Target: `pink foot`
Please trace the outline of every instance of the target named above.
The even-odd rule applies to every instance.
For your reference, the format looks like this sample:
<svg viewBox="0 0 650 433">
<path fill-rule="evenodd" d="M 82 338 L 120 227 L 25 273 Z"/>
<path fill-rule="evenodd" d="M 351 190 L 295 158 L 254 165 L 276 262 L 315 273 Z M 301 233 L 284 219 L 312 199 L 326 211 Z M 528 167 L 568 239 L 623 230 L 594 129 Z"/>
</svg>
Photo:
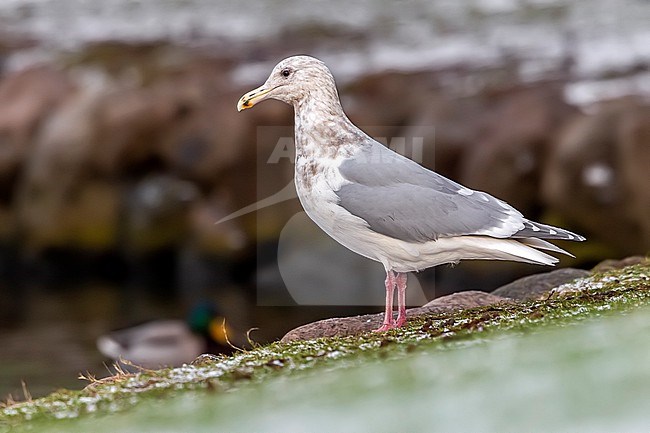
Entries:
<svg viewBox="0 0 650 433">
<path fill-rule="evenodd" d="M 394 321 L 391 323 L 385 323 L 377 329 L 372 331 L 375 332 L 383 332 L 398 328 L 403 326 L 406 322 L 407 321 L 405 316 L 403 317 L 399 317 Z"/>
<path fill-rule="evenodd" d="M 385 323 L 377 329 L 373 330 L 373 332 L 385 332 L 396 328 L 396 326 L 394 323 L 390 323 L 390 324 Z"/>
<path fill-rule="evenodd" d="M 407 321 L 406 317 L 405 316 L 403 317 L 399 316 L 396 320 L 394 326 L 394 328 L 398 328 L 403 326 Z"/>
</svg>

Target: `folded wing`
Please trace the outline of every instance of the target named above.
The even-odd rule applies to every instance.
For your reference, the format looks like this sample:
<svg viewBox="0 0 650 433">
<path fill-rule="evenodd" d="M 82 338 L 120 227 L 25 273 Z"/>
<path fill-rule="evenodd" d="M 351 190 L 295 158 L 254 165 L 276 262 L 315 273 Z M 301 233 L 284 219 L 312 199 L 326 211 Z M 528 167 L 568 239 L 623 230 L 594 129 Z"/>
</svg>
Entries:
<svg viewBox="0 0 650 433">
<path fill-rule="evenodd" d="M 368 142 L 362 153 L 342 162 L 339 168 L 342 175 L 349 183 L 343 185 L 336 193 L 339 198 L 339 205 L 352 214 L 366 221 L 372 230 L 390 237 L 410 242 L 424 242 L 440 238 L 468 235 L 481 235 L 499 238 L 525 238 L 530 237 L 554 239 L 583 240 L 580 236 L 565 230 L 529 221 L 510 205 L 486 193 L 469 189 L 419 165 L 413 161 L 398 154 L 373 140 Z"/>
</svg>

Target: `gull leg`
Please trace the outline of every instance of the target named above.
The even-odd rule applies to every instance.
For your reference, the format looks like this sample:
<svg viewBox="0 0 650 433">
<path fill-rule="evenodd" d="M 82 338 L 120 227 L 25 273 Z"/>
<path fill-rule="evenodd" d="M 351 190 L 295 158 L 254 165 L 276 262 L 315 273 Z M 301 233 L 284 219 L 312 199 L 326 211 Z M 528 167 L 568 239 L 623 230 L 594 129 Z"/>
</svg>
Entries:
<svg viewBox="0 0 650 433">
<path fill-rule="evenodd" d="M 382 326 L 375 330 L 375 332 L 383 332 L 394 328 L 395 326 L 393 319 L 393 297 L 395 285 L 395 275 L 392 270 L 387 270 L 387 273 L 385 281 L 386 296 L 385 305 L 385 311 L 384 320 Z"/>
<path fill-rule="evenodd" d="M 407 273 L 396 273 L 395 279 L 398 292 L 398 316 L 395 322 L 394 326 L 399 327 L 403 326 L 406 322 L 406 297 L 407 277 Z"/>
</svg>

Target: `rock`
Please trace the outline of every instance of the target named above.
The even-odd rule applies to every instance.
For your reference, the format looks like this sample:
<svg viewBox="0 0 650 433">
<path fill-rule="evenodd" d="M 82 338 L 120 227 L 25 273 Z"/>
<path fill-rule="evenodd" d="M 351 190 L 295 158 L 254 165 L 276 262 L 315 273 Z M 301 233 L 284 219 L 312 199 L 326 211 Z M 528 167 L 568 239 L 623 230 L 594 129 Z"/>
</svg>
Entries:
<svg viewBox="0 0 650 433">
<path fill-rule="evenodd" d="M 490 293 L 497 288 L 518 279 L 529 275 L 534 272 L 540 272 L 540 268 L 524 263 L 504 261 L 476 260 L 465 260 L 454 266 L 447 265 L 430 268 L 418 273 L 418 277 L 422 282 L 423 286 L 429 289 L 428 293 L 431 299 L 440 296 L 451 294 L 466 289 L 481 291 Z"/>
<path fill-rule="evenodd" d="M 324 337 L 339 337 L 368 332 L 378 328 L 383 320 L 383 313 L 351 317 L 326 319 L 301 326 L 287 333 L 280 341 L 287 342 L 312 339 Z M 426 314 L 437 314 L 444 315 L 457 310 L 498 304 L 511 301 L 505 298 L 481 292 L 467 291 L 436 299 L 422 307 L 407 309 L 407 317 L 411 318 Z"/>
<path fill-rule="evenodd" d="M 141 175 L 143 171 L 160 168 L 159 151 L 160 142 L 176 122 L 182 105 L 174 96 L 150 89 L 132 88 L 116 83 L 107 88 L 96 91 L 89 89 L 83 89 L 93 100 L 88 102 L 88 114 L 80 114 L 78 119 L 79 125 L 71 127 L 70 133 L 77 128 L 86 128 L 90 139 L 84 149 L 83 162 L 86 167 L 94 167 L 101 175 L 110 176 L 136 172 Z"/>
<path fill-rule="evenodd" d="M 224 88 L 224 79 L 220 76 L 219 63 L 212 65 L 187 65 L 188 70 L 183 72 L 180 77 L 172 77 L 160 83 L 157 90 L 169 95 L 177 108 L 177 114 L 170 125 L 167 133 L 162 136 L 159 145 L 159 155 L 168 167 L 186 178 L 207 186 L 217 185 L 223 180 L 224 172 L 256 152 L 256 140 L 247 140 L 248 133 L 254 136 L 257 130 L 251 123 L 251 116 L 240 115 L 233 107 L 241 92 Z"/>
<path fill-rule="evenodd" d="M 389 136 L 398 135 L 400 125 L 406 124 L 408 119 L 412 118 L 418 107 L 426 106 L 435 90 L 436 83 L 434 75 L 430 72 L 409 73 L 395 72 L 382 72 L 364 76 L 349 84 L 341 93 L 343 98 L 342 102 L 351 120 L 362 129 L 372 126 L 394 127 L 394 132 L 387 130 Z"/>
<path fill-rule="evenodd" d="M 69 211 L 78 193 L 88 183 L 108 181 L 121 190 L 120 184 L 147 181 L 147 174 L 164 172 L 163 176 L 182 177 L 196 190 L 200 186 L 209 191 L 213 186 L 224 182 L 224 170 L 233 166 L 256 142 L 241 146 L 241 133 L 246 127 L 244 118 L 225 118 L 226 105 L 222 97 L 226 84 L 224 77 L 228 70 L 217 60 L 211 61 L 200 55 L 185 56 L 187 63 L 179 64 L 162 61 L 159 57 L 175 57 L 167 52 L 151 49 L 149 66 L 137 65 L 130 74 L 128 67 L 118 62 L 105 67 L 111 76 L 101 70 L 88 71 L 88 63 L 76 63 L 69 75 L 79 80 L 75 90 L 53 110 L 37 135 L 17 193 L 20 229 L 34 248 L 71 247 L 60 243 L 75 236 L 64 231 L 67 226 L 59 217 Z M 168 237 L 177 239 L 179 231 L 187 233 L 187 222 L 173 230 L 159 219 L 136 217 L 126 222 L 127 229 L 139 218 L 139 228 L 122 239 L 132 239 L 129 249 L 139 249 L 136 245 L 148 244 L 147 249 L 169 246 Z M 117 198 L 113 203 L 133 203 L 134 196 Z M 226 111 L 236 114 L 234 93 Z M 244 178 L 244 183 L 251 183 L 255 191 L 255 176 Z M 88 217 L 84 222 L 90 229 L 95 221 Z M 131 217 L 143 209 L 134 211 L 132 206 L 128 212 Z M 109 46 L 108 54 L 115 55 L 116 48 Z M 106 246 L 115 245 L 118 240 L 112 239 Z M 86 61 L 93 64 L 100 60 L 94 59 Z M 86 75 L 91 75 L 95 80 L 88 80 Z M 109 231 L 117 233 L 117 226 Z"/>
<path fill-rule="evenodd" d="M 492 293 L 492 294 L 479 291 L 463 291 L 440 297 L 429 302 L 422 307 L 424 309 L 431 307 L 444 307 L 452 309 L 465 309 L 491 305 L 506 301 L 504 296 Z"/>
<path fill-rule="evenodd" d="M 359 78 L 342 92 L 343 104 L 351 119 L 373 138 L 414 160 L 447 176 L 457 177 L 457 168 L 465 151 L 474 144 L 485 102 L 481 96 L 459 97 L 443 92 L 441 84 L 442 77 L 435 71 L 405 73 L 391 72 L 382 72 Z"/>
<path fill-rule="evenodd" d="M 466 156 L 472 152 L 479 136 L 479 131 L 484 112 L 487 108 L 486 100 L 482 96 L 454 97 L 441 92 L 434 93 L 430 89 L 431 94 L 430 99 L 414 113 L 412 117 L 407 121 L 409 126 L 400 134 L 406 137 L 421 138 L 423 148 L 421 155 L 407 147 L 405 154 L 428 168 L 454 179 L 460 179 L 460 168 Z"/>
<path fill-rule="evenodd" d="M 628 266 L 639 264 L 649 261 L 650 259 L 646 257 L 642 256 L 632 256 L 620 260 L 612 259 L 607 259 L 597 264 L 592 270 L 593 273 L 607 272 L 612 270 L 621 269 Z"/>
<path fill-rule="evenodd" d="M 70 79 L 60 70 L 47 66 L 40 66 L 13 73 L 4 77 L 0 83 L 0 146 L 2 150 L 0 154 L 0 193 L 2 197 L 12 193 L 14 185 L 13 180 L 21 168 L 32 147 L 32 143 L 38 131 L 39 125 L 46 120 L 51 113 L 74 89 Z"/>
<path fill-rule="evenodd" d="M 93 171 L 88 162 L 93 153 L 96 143 L 92 128 L 95 110 L 100 95 L 96 92 L 79 91 L 66 99 L 65 103 L 52 115 L 43 127 L 27 161 L 24 174 L 16 196 L 20 227 L 25 239 L 25 243 L 33 250 L 41 250 L 48 247 L 69 247 L 68 242 L 75 243 L 75 231 L 86 231 L 79 227 L 73 228 L 78 223 L 90 227 L 100 221 L 87 214 L 73 214 L 72 209 L 79 211 L 83 208 L 93 213 L 103 207 L 100 203 L 103 196 L 107 198 L 105 210 L 111 215 L 112 227 L 97 231 L 105 234 L 109 232 L 116 234 L 120 198 L 117 184 L 101 182 L 101 190 L 105 192 L 97 196 L 97 209 L 92 209 L 92 203 L 82 204 L 87 200 L 93 200 L 87 193 L 95 187 L 89 184 L 89 172 Z M 63 215 L 70 215 L 76 222 L 72 224 Z M 114 236 L 109 242 L 112 247 L 116 245 Z"/>
<path fill-rule="evenodd" d="M 89 163 L 98 167 L 106 174 L 137 173 L 153 170 L 166 170 L 209 189 L 223 180 L 224 169 L 230 168 L 254 150 L 255 141 L 244 141 L 244 134 L 256 129 L 249 124 L 250 117 L 239 116 L 234 106 L 240 93 L 232 88 L 230 77 L 232 62 L 192 50 L 163 43 L 130 44 L 122 42 L 106 42 L 92 45 L 70 59 L 72 72 L 82 76 L 89 69 L 102 77 L 104 84 L 94 105 L 88 108 L 93 117 L 83 119 L 89 129 L 94 149 Z"/>
<path fill-rule="evenodd" d="M 647 218 L 642 221 L 628 203 L 644 203 L 646 199 L 636 199 L 635 195 L 647 196 L 647 187 L 642 181 L 644 175 L 631 181 L 639 185 L 631 189 L 626 171 L 631 170 L 638 173 L 634 160 L 645 161 L 650 147 L 638 141 L 642 136 L 627 144 L 629 150 L 623 152 L 620 138 L 622 121 L 641 110 L 640 102 L 633 98 L 625 98 L 602 104 L 594 114 L 576 116 L 563 131 L 553 149 L 543 175 L 542 190 L 544 201 L 552 211 L 579 225 L 576 230 L 585 233 L 592 246 L 598 241 L 608 246 L 607 255 L 626 255 L 646 251 L 649 246 L 640 234 Z M 641 170 L 647 174 L 647 167 L 641 163 L 637 163 Z M 639 155 L 630 150 L 642 145 Z M 571 228 L 565 221 L 556 223 Z M 632 140 L 631 133 L 626 136 Z M 642 188 L 646 192 L 638 193 Z M 646 205 L 640 204 L 641 209 Z"/>
<path fill-rule="evenodd" d="M 575 110 L 564 102 L 561 86 L 557 83 L 544 83 L 534 86 L 521 86 L 484 96 L 489 102 L 485 111 L 481 113 L 482 127 L 471 149 L 466 153 L 461 165 L 459 180 L 469 187 L 486 191 L 506 201 L 531 218 L 537 214 L 540 208 L 539 193 L 542 171 L 557 131 L 571 115 L 575 114 Z"/>
<path fill-rule="evenodd" d="M 620 149 L 621 173 L 622 181 L 626 186 L 630 198 L 629 208 L 631 215 L 640 226 L 643 240 L 644 251 L 648 251 L 650 247 L 650 106 L 646 105 L 636 109 L 622 118 L 618 137 Z"/>
<path fill-rule="evenodd" d="M 117 246 L 118 218 L 122 203 L 126 203 L 130 217 L 125 227 L 133 227 L 133 221 L 140 221 L 135 235 L 127 238 L 143 237 L 160 228 L 157 238 L 170 235 L 161 220 L 146 216 L 159 211 L 146 204 L 146 200 L 160 198 L 160 204 L 169 207 L 166 197 L 180 190 L 174 187 L 163 193 L 145 178 L 138 192 L 129 197 L 114 178 L 135 170 L 141 177 L 154 167 L 149 166 L 156 153 L 155 145 L 165 131 L 164 125 L 174 119 L 175 101 L 166 101 L 148 91 L 119 89 L 111 91 L 102 88 L 83 87 L 66 100 L 44 125 L 27 164 L 17 197 L 21 228 L 31 246 L 37 249 L 52 247 L 71 247 L 75 242 L 75 233 L 84 232 L 111 233 L 112 238 L 103 238 L 104 250 Z M 102 203 L 103 194 L 97 195 L 98 209 L 105 205 L 112 209 L 106 209 L 106 220 L 89 217 L 95 211 L 76 201 L 85 197 L 86 186 L 97 184 L 110 185 L 110 200 Z M 76 222 L 86 228 L 72 227 L 61 216 L 71 213 L 73 209 L 81 212 Z M 186 185 L 185 190 L 197 188 L 193 185 Z M 131 245 L 142 244 L 142 240 L 131 242 Z M 93 242 L 93 249 L 100 246 L 97 242 Z M 106 227 L 110 218 L 112 227 Z M 85 210 L 92 212 L 84 216 Z M 141 224 L 152 224 L 148 228 Z"/>
<path fill-rule="evenodd" d="M 518 279 L 493 291 L 492 294 L 498 296 L 523 301 L 542 299 L 554 288 L 579 278 L 583 278 L 589 276 L 590 272 L 585 270 L 570 268 L 564 268 L 544 273 L 532 275 Z"/>
</svg>

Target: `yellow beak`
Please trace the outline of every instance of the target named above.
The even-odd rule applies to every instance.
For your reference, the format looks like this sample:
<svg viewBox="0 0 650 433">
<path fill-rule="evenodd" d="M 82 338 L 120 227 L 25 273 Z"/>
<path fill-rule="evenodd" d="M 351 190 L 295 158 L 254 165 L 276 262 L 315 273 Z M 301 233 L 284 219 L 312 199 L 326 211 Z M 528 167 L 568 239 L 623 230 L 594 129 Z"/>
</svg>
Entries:
<svg viewBox="0 0 650 433">
<path fill-rule="evenodd" d="M 238 111 L 241 111 L 245 109 L 250 108 L 265 98 L 265 96 L 271 91 L 275 88 L 267 88 L 263 85 L 247 93 L 240 98 L 237 104 Z"/>
<path fill-rule="evenodd" d="M 225 318 L 219 317 L 212 320 L 209 325 L 209 333 L 213 340 L 218 343 L 224 345 L 229 345 L 228 335 L 232 333 L 230 329 L 226 324 Z"/>
</svg>

